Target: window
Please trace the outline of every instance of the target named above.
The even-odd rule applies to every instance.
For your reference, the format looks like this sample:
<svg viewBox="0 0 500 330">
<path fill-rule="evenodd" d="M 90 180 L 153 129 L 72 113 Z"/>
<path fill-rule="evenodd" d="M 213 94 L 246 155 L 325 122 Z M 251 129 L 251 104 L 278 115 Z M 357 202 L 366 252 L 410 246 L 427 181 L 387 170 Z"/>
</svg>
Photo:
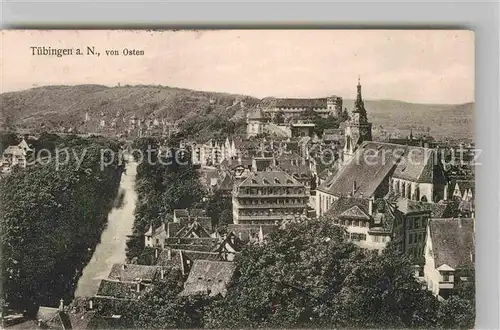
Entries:
<svg viewBox="0 0 500 330">
<path fill-rule="evenodd" d="M 411 232 L 408 237 L 409 237 L 408 240 L 408 244 L 413 244 L 413 235 Z"/>
<path fill-rule="evenodd" d="M 420 218 L 416 218 L 418 219 L 415 219 L 415 229 L 418 229 L 420 226 Z"/>
<path fill-rule="evenodd" d="M 443 278 L 443 282 L 449 282 L 450 280 L 450 275 L 448 273 L 444 273 L 442 276 Z"/>
<path fill-rule="evenodd" d="M 366 235 L 364 234 L 355 233 L 351 233 L 351 235 L 350 235 L 352 240 L 357 241 L 365 241 L 366 239 Z"/>
</svg>

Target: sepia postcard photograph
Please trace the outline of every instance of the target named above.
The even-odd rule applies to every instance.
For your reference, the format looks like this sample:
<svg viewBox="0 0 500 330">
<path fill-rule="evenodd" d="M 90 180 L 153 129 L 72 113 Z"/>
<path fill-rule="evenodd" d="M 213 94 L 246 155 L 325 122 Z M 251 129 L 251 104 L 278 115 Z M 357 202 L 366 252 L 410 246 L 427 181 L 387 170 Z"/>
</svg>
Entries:
<svg viewBox="0 0 500 330">
<path fill-rule="evenodd" d="M 0 289 L 1 325 L 3 329 L 307 329 L 409 329 L 472 329 L 475 325 L 475 169 L 481 165 L 475 143 L 474 32 L 469 30 L 225 29 L 221 30 L 2 30 L 0 69 Z"/>
</svg>

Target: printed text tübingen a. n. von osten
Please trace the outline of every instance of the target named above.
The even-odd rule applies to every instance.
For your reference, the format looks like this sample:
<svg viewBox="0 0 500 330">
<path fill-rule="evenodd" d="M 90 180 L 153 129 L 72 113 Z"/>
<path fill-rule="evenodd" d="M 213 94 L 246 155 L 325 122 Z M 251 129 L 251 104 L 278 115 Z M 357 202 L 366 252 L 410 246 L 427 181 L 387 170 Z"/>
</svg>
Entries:
<svg viewBox="0 0 500 330">
<path fill-rule="evenodd" d="M 115 56 L 141 56 L 145 54 L 144 50 L 131 48 L 113 49 L 107 49 L 102 52 L 97 50 L 95 46 L 88 46 L 81 48 L 56 48 L 48 46 L 31 46 L 30 51 L 33 56 L 51 56 L 55 57 L 72 56 Z"/>
</svg>

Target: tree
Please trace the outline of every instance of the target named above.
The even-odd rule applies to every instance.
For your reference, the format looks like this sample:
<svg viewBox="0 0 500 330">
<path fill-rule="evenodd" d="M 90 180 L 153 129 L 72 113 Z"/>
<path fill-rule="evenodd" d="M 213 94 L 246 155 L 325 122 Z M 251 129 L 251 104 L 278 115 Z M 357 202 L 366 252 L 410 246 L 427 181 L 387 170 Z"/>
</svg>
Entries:
<svg viewBox="0 0 500 330">
<path fill-rule="evenodd" d="M 233 222 L 232 215 L 232 202 L 230 198 L 226 196 L 218 189 L 210 198 L 207 204 L 207 214 L 212 220 L 212 225 L 215 226 L 224 227 Z"/>
<path fill-rule="evenodd" d="M 422 290 L 413 275 L 413 266 L 409 260 L 392 251 L 380 255 L 373 251 L 364 252 L 344 238 L 344 230 L 325 219 L 320 219 L 291 224 L 272 233 L 265 245 L 251 245 L 245 248 L 236 260 L 236 271 L 225 298 L 214 301 L 206 315 L 205 325 L 209 327 L 329 327 L 431 327 L 435 325 L 436 300 L 427 292 Z"/>
<path fill-rule="evenodd" d="M 279 110 L 276 114 L 274 121 L 278 124 L 283 124 L 285 121 L 285 115 L 283 110 Z"/>
<path fill-rule="evenodd" d="M 101 233 L 107 223 L 107 216 L 117 195 L 123 166 L 118 164 L 118 158 L 110 165 L 101 170 L 100 150 L 107 149 L 117 151 L 117 144 L 112 141 L 100 139 L 64 139 L 62 145 L 79 155 L 85 154 L 79 167 L 75 156 L 66 164 L 60 164 L 57 168 L 54 159 L 44 165 L 38 165 L 19 171 L 14 171 L 0 181 L 0 226 L 2 230 L 0 237 L 2 254 L 0 255 L 2 294 L 7 302 L 14 308 L 27 309 L 30 314 L 35 312 L 38 305 L 56 305 L 62 297 L 68 300 L 73 295 L 81 270 L 91 258 L 91 253 L 99 241 Z"/>
<path fill-rule="evenodd" d="M 470 329 L 474 328 L 475 322 L 475 283 L 474 278 L 466 282 L 462 282 L 458 284 L 453 295 L 446 300 L 440 303 L 438 313 L 439 325 L 444 328 L 465 329 Z"/>
</svg>

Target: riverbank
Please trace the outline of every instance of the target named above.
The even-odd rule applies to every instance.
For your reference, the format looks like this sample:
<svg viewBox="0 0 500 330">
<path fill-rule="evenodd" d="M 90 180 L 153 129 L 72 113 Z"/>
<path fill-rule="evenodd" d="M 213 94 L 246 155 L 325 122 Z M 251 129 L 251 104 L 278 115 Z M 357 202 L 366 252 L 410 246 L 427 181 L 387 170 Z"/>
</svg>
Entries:
<svg viewBox="0 0 500 330">
<path fill-rule="evenodd" d="M 126 170 L 122 175 L 120 185 L 120 191 L 124 192 L 123 203 L 109 213 L 107 227 L 102 233 L 100 242 L 97 246 L 90 261 L 83 270 L 82 275 L 79 280 L 75 293 L 75 297 L 86 297 L 96 295 L 101 279 L 107 278 L 113 264 L 126 262 L 126 247 L 127 235 L 131 235 L 134 221 L 134 213 L 137 197 L 134 187 L 135 181 L 137 164 L 131 161 L 126 164 Z"/>
</svg>

